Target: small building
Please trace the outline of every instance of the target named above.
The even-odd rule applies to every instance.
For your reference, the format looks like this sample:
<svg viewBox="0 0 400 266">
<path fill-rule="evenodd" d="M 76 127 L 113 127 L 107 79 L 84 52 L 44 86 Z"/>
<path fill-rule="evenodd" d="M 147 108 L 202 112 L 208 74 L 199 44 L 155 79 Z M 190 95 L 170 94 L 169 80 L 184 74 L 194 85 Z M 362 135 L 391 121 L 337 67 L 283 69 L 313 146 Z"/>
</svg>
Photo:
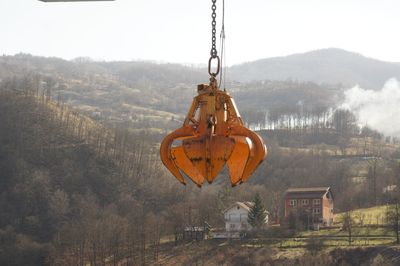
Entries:
<svg viewBox="0 0 400 266">
<path fill-rule="evenodd" d="M 397 201 L 399 190 L 397 185 L 393 184 L 389 185 L 388 185 L 382 188 L 382 200 L 387 203 L 389 204 L 394 203 L 398 202 Z"/>
<path fill-rule="evenodd" d="M 252 229 L 251 225 L 248 222 L 248 215 L 252 206 L 254 206 L 254 202 L 236 202 L 233 204 L 224 211 L 225 225 L 225 229 L 228 233 L 229 232 L 248 231 Z M 267 212 L 265 224 L 266 223 L 268 223 L 268 214 Z"/>
<path fill-rule="evenodd" d="M 309 227 L 312 226 L 332 226 L 334 214 L 333 211 L 333 204 L 334 198 L 330 187 L 310 187 L 308 188 L 291 188 L 286 191 L 285 196 L 285 220 L 288 221 L 290 216 L 299 218 L 303 223 Z"/>
<path fill-rule="evenodd" d="M 207 239 L 207 235 L 209 231 L 204 227 L 193 226 L 191 227 L 185 227 L 183 234 L 183 240 L 189 241 L 193 241 L 193 240 L 197 241 L 201 241 L 202 240 Z"/>
<path fill-rule="evenodd" d="M 189 226 L 185 227 L 181 235 L 178 235 L 178 237 L 176 237 L 176 240 L 193 241 L 201 241 L 207 239 L 208 239 L 209 234 L 211 229 L 211 226 L 206 222 L 205 221 L 203 226 Z"/>
<path fill-rule="evenodd" d="M 383 186 L 382 193 L 385 193 L 383 194 L 388 193 L 395 192 L 397 189 L 397 185 L 389 185 L 384 187 Z"/>
</svg>

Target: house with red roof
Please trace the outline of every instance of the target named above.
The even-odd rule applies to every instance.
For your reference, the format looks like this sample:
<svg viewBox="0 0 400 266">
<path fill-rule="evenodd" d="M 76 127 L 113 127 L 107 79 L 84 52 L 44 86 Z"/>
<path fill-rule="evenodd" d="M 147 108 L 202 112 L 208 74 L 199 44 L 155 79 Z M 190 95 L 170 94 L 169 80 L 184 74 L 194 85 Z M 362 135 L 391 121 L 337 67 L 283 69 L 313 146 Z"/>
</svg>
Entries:
<svg viewBox="0 0 400 266">
<path fill-rule="evenodd" d="M 307 188 L 291 188 L 286 191 L 285 196 L 285 220 L 288 221 L 292 217 L 297 217 L 304 221 L 306 225 L 311 226 L 311 225 L 332 226 L 334 214 L 333 211 L 334 198 L 330 187 L 309 187 Z"/>
</svg>

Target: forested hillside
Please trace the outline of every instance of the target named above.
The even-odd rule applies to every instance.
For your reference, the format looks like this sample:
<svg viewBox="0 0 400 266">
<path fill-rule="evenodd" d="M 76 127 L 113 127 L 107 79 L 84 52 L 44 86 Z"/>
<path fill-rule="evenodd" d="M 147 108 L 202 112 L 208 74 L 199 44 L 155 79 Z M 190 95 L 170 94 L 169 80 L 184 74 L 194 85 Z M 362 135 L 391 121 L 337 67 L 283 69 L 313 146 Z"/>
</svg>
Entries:
<svg viewBox="0 0 400 266">
<path fill-rule="evenodd" d="M 140 129 L 152 130 L 154 133 L 167 131 L 177 127 L 181 122 L 196 92 L 196 84 L 209 82 L 205 69 L 174 64 L 160 64 L 149 62 L 97 62 L 84 58 L 79 58 L 73 61 L 20 54 L 15 56 L 0 56 L 0 86 L 7 88 L 33 86 L 39 95 L 45 95 L 58 102 L 64 102 L 98 121 L 135 130 Z M 399 65 L 394 63 L 388 63 L 366 58 L 360 55 L 336 49 L 327 49 L 287 57 L 267 59 L 231 67 L 227 71 L 227 82 L 221 85 L 235 98 L 240 112 L 249 126 L 265 127 L 284 116 L 323 116 L 339 105 L 345 89 L 358 84 L 367 88 L 379 89 L 388 78 L 398 77 Z"/>
<path fill-rule="evenodd" d="M 38 94 L 45 95 L 55 100 L 64 102 L 76 108 L 90 116 L 120 124 L 126 121 L 131 127 L 152 128 L 165 128 L 164 122 L 179 115 L 178 108 L 184 108 L 172 102 L 171 96 L 176 96 L 179 104 L 184 99 L 189 101 L 195 88 L 195 84 L 200 83 L 203 75 L 198 69 L 171 64 L 160 65 L 147 62 L 115 62 L 111 63 L 95 62 L 85 59 L 78 59 L 74 61 L 67 61 L 56 58 L 33 57 L 29 55 L 21 54 L 12 57 L 4 56 L 0 58 L 0 78 L 4 87 L 8 88 L 32 86 L 36 88 Z"/>
<path fill-rule="evenodd" d="M 168 241 L 180 246 L 179 237 L 185 227 L 209 224 L 214 229 L 224 228 L 223 211 L 235 201 L 252 201 L 256 192 L 261 195 L 272 220 L 279 221 L 283 215 L 282 199 L 286 188 L 300 186 L 331 186 L 335 196 L 335 211 L 345 211 L 351 208 L 372 206 L 392 201 L 393 194 L 382 192 L 385 187 L 396 185 L 400 187 L 400 148 L 398 138 L 384 137 L 378 132 L 365 127 L 360 128 L 353 114 L 349 110 L 332 109 L 340 95 L 340 87 L 309 82 L 281 81 L 263 81 L 247 83 L 230 83 L 228 89 L 238 102 L 239 109 L 248 125 L 260 131 L 268 147 L 269 155 L 246 184 L 231 188 L 225 170 L 212 185 L 205 185 L 201 190 L 189 181 L 186 187 L 179 184 L 160 163 L 158 152 L 160 140 L 170 129 L 178 127 L 195 93 L 196 84 L 208 82 L 200 70 L 188 67 L 135 62 L 98 63 L 82 59 L 71 62 L 58 59 L 19 55 L 12 57 L 0 57 L 0 214 L 0 265 L 93 265 L 125 263 L 131 265 L 159 263 L 161 251 L 174 252 L 173 247 L 163 243 Z"/>
<path fill-rule="evenodd" d="M 178 187 L 164 176 L 164 172 L 160 170 L 158 160 L 152 152 L 151 143 L 144 138 L 118 131 L 109 130 L 80 115 L 63 105 L 58 105 L 45 98 L 40 99 L 32 95 L 27 89 L 19 93 L 4 91 L 0 92 L 0 182 L 0 213 L 1 265 L 77 265 L 90 257 L 93 264 L 112 256 L 116 259 L 120 259 L 119 249 L 123 245 L 131 250 L 130 257 L 124 253 L 129 260 L 138 261 L 139 252 L 148 241 L 155 241 L 158 235 L 147 233 L 163 220 L 153 218 L 154 214 L 166 209 L 169 204 L 177 202 L 181 199 Z"/>
<path fill-rule="evenodd" d="M 196 84 L 209 82 L 205 69 L 201 69 L 171 64 L 158 64 L 146 62 L 93 62 L 86 59 L 67 61 L 55 58 L 45 58 L 22 54 L 14 56 L 6 56 L 0 57 L 0 84 L 3 88 L 12 89 L 16 87 L 34 87 L 38 95 L 45 95 L 58 102 L 63 102 L 100 121 L 135 129 L 152 129 L 157 132 L 175 128 L 183 119 L 193 98 L 196 94 Z M 252 123 L 262 123 L 259 119 L 264 119 L 268 112 L 275 116 L 285 113 L 302 112 L 313 113 L 326 111 L 334 105 L 336 98 L 341 96 L 341 88 L 333 85 L 320 85 L 310 82 L 280 81 L 263 81 L 243 84 L 235 82 L 223 84 L 236 100 L 239 109 L 247 122 Z M 264 118 L 256 118 L 249 114 L 258 112 L 262 113 Z"/>
<path fill-rule="evenodd" d="M 364 191 L 379 191 L 384 186 L 398 182 L 399 170 L 396 160 L 400 157 L 394 146 L 384 146 L 380 140 L 368 137 L 368 152 L 380 147 L 382 152 L 375 162 L 375 173 L 368 172 L 368 164 L 362 161 L 341 160 L 341 155 L 351 151 L 357 134 L 344 135 L 345 128 L 327 128 L 320 131 L 297 131 L 293 129 L 280 133 L 265 132 L 269 153 L 268 160 L 262 164 L 249 182 L 233 189 L 229 186 L 224 172 L 212 186 L 206 186 L 201 190 L 190 183 L 184 188 L 161 165 L 158 156 L 159 135 L 144 131 L 130 132 L 126 129 L 110 129 L 80 114 L 61 102 L 52 101 L 49 96 L 37 94 L 36 88 L 26 84 L 12 89 L 3 88 L 0 92 L 0 198 L 0 236 L 1 242 L 0 265 L 78 265 L 88 263 L 95 265 L 110 262 L 118 263 L 125 262 L 131 265 L 157 262 L 163 239 L 174 240 L 186 226 L 201 226 L 206 222 L 214 228 L 222 228 L 224 220 L 221 212 L 235 200 L 252 200 L 257 191 L 262 196 L 271 214 L 271 219 L 277 219 L 283 214 L 281 200 L 285 189 L 294 186 L 315 186 L 330 185 L 334 191 L 341 191 L 336 196 L 336 210 L 343 210 L 356 206 L 368 206 L 387 200 L 388 195 L 376 194 L 376 198 L 368 197 Z M 317 136 L 323 132 L 344 137 L 351 142 L 343 149 L 339 144 L 308 146 L 300 145 L 301 149 L 288 149 L 280 146 L 288 137 L 301 143 L 306 136 Z M 373 178 L 380 178 L 374 184 Z"/>
</svg>

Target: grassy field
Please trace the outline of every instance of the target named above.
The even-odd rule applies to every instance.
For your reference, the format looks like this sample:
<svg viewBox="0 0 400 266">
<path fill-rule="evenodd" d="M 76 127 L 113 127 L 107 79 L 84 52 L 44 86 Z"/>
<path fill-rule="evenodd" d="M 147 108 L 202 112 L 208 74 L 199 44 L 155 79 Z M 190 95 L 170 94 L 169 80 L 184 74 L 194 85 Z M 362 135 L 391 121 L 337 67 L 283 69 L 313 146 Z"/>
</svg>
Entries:
<svg viewBox="0 0 400 266">
<path fill-rule="evenodd" d="M 267 231 L 257 236 L 240 239 L 212 239 L 204 241 L 200 241 L 173 243 L 173 237 L 163 239 L 157 265 L 169 265 L 173 264 L 182 265 L 336 265 L 338 256 L 347 261 L 348 265 L 377 265 L 400 265 L 400 249 L 396 242 L 394 231 L 386 223 L 386 212 L 389 207 L 385 205 L 371 208 L 352 210 L 353 224 L 351 238 L 348 231 L 343 229 L 342 222 L 344 213 L 339 213 L 335 215 L 336 222 L 335 226 L 330 228 L 324 228 L 318 231 L 299 231 L 292 235 L 287 235 L 281 227 L 272 227 Z M 360 226 L 360 218 L 364 214 L 363 222 Z M 376 264 L 367 264 L 375 260 Z M 375 223 L 378 216 L 379 224 Z M 367 217 L 371 217 L 368 221 Z"/>
<path fill-rule="evenodd" d="M 273 233 L 274 228 L 271 228 L 270 237 L 266 235 L 258 238 L 249 239 L 242 245 L 246 247 L 260 247 L 283 248 L 317 248 L 322 249 L 336 247 L 353 246 L 351 247 L 382 246 L 394 244 L 396 240 L 395 234 L 392 228 L 387 224 L 386 215 L 387 211 L 391 206 L 387 205 L 350 211 L 353 222 L 350 236 L 349 231 L 344 229 L 342 224 L 344 213 L 339 213 L 335 215 L 335 225 L 330 228 L 323 228 L 317 231 L 310 230 L 304 231 L 299 231 L 291 237 L 281 237 Z"/>
<path fill-rule="evenodd" d="M 157 261 L 153 265 L 205 265 L 209 266 L 254 265 L 296 265 L 300 266 L 319 265 L 399 265 L 400 261 L 400 251 L 399 247 L 392 245 L 388 240 L 386 244 L 379 244 L 371 240 L 370 245 L 356 241 L 350 246 L 344 242 L 326 243 L 321 244 L 319 241 L 312 242 L 296 241 L 287 240 L 280 245 L 269 245 L 251 240 L 206 240 L 208 241 L 193 242 L 177 245 L 163 245 L 160 249 L 159 255 Z"/>
<path fill-rule="evenodd" d="M 400 265 L 400 249 L 396 242 L 396 237 L 391 227 L 386 224 L 386 214 L 391 205 L 368 208 L 353 210 L 351 213 L 353 224 L 350 238 L 349 231 L 344 229 L 342 224 L 344 213 L 339 213 L 335 215 L 336 222 L 335 226 L 317 231 L 301 231 L 291 234 L 279 227 L 273 227 L 257 236 L 240 239 L 212 239 L 204 241 L 173 244 L 172 238 L 168 239 L 161 247 L 158 265 L 169 265 L 173 264 L 180 265 L 337 265 L 338 261 L 347 262 L 342 265 Z"/>
<path fill-rule="evenodd" d="M 388 210 L 393 206 L 389 205 L 383 205 L 381 206 L 377 206 L 369 208 L 359 209 L 351 211 L 351 216 L 355 224 L 360 225 L 382 225 L 387 224 L 387 214 Z M 345 213 L 337 213 L 334 217 L 335 225 L 340 226 L 341 226 L 343 219 Z"/>
</svg>

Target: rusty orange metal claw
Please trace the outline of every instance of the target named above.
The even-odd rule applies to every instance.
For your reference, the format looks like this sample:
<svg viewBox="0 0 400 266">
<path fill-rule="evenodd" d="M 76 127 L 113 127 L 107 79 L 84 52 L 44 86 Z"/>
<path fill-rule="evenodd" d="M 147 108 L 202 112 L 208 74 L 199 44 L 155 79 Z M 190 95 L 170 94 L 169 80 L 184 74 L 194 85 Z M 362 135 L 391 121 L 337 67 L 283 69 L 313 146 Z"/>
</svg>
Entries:
<svg viewBox="0 0 400 266">
<path fill-rule="evenodd" d="M 198 85 L 198 95 L 194 99 L 182 127 L 167 135 L 161 144 L 160 151 L 161 160 L 169 170 L 181 183 L 185 184 L 184 175 L 188 176 L 192 181 L 200 187 L 205 180 L 211 184 L 226 163 L 228 168 L 232 186 L 246 181 L 267 155 L 267 150 L 260 136 L 245 127 L 241 119 L 233 99 L 228 93 L 219 89 L 215 77 L 212 76 L 210 84 L 204 84 Z"/>
</svg>

